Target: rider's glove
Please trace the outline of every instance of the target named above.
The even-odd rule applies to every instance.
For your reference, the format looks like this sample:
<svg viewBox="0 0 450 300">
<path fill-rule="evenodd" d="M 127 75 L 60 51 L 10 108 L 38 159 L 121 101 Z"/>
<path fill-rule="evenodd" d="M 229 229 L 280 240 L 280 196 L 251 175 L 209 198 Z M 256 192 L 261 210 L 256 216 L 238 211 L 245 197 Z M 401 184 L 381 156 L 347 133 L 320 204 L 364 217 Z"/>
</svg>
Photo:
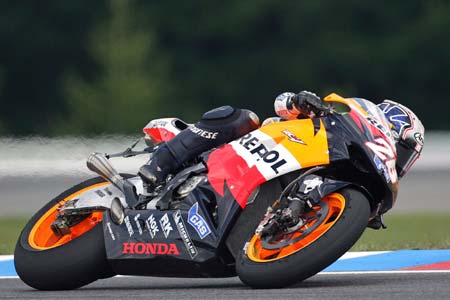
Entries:
<svg viewBox="0 0 450 300">
<path fill-rule="evenodd" d="M 314 117 L 320 117 L 325 115 L 330 112 L 330 108 L 328 104 L 324 103 L 316 94 L 308 91 L 302 91 L 295 95 L 291 98 L 292 104 L 300 113 L 307 116 L 311 118 Z"/>
</svg>

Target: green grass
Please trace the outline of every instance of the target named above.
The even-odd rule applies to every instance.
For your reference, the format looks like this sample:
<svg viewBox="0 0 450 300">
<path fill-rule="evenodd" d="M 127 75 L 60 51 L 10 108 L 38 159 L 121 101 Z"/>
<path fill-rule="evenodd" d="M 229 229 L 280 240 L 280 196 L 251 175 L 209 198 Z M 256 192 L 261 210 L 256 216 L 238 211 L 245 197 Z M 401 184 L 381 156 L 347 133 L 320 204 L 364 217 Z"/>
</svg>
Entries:
<svg viewBox="0 0 450 300">
<path fill-rule="evenodd" d="M 4 255 L 13 254 L 16 242 L 20 233 L 22 229 L 26 224 L 27 220 L 26 218 L 0 218 L 0 255 Z"/>
<path fill-rule="evenodd" d="M 402 214 L 386 215 L 385 222 L 388 227 L 387 229 L 373 230 L 368 228 L 360 239 L 350 251 L 375 251 L 405 249 L 450 249 L 450 213 L 418 213 L 413 214 Z"/>
<path fill-rule="evenodd" d="M 350 251 L 375 251 L 405 249 L 450 249 L 450 213 L 422 213 L 420 214 L 412 214 L 390 215 L 386 216 L 385 220 L 388 226 L 386 230 L 381 229 L 377 230 L 367 229 L 361 238 Z M 27 221 L 26 218 L 4 218 L 0 220 L 0 255 L 8 254 L 12 254 L 18 237 L 23 227 Z"/>
</svg>

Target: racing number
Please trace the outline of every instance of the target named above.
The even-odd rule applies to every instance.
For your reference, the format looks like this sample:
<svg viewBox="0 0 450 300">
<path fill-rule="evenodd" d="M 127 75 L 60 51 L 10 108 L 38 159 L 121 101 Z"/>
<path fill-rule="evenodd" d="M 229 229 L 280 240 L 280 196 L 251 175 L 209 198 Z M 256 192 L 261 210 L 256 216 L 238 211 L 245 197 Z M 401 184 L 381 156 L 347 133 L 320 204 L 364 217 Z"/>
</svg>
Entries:
<svg viewBox="0 0 450 300">
<path fill-rule="evenodd" d="M 374 152 L 376 156 L 382 160 L 386 166 L 389 176 L 391 179 L 392 183 L 394 183 L 398 180 L 396 168 L 396 155 L 395 151 L 383 138 L 378 138 L 373 141 L 376 143 L 370 142 L 366 142 L 365 145 Z"/>
</svg>

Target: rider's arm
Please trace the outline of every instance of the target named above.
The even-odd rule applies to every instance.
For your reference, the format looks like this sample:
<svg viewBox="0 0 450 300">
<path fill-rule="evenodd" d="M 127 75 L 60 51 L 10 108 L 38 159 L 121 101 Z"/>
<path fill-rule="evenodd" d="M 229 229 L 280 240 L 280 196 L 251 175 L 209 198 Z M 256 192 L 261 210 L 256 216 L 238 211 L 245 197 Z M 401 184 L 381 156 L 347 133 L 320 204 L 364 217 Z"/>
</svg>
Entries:
<svg viewBox="0 0 450 300">
<path fill-rule="evenodd" d="M 275 110 L 278 116 L 284 119 L 295 119 L 299 117 L 310 117 L 310 118 L 323 116 L 330 112 L 330 107 L 327 103 L 322 101 L 317 95 L 311 92 L 306 91 L 302 91 L 296 94 L 289 92 L 284 93 L 278 96 L 275 100 Z"/>
</svg>

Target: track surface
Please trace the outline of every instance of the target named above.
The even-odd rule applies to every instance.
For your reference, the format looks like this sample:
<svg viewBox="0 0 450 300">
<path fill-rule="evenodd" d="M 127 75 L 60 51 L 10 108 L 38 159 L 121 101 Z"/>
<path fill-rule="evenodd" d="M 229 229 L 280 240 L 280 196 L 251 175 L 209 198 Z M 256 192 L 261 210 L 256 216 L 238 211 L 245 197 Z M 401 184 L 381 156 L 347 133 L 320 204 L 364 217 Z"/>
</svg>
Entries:
<svg viewBox="0 0 450 300">
<path fill-rule="evenodd" d="M 381 273 L 377 274 L 319 274 L 295 286 L 283 289 L 265 290 L 254 290 L 242 284 L 238 278 L 214 279 L 190 279 L 119 277 L 99 281 L 80 289 L 72 291 L 42 292 L 34 290 L 26 286 L 18 279 L 6 279 L 0 280 L 0 299 L 125 299 L 129 300 L 140 299 L 248 299 L 355 299 L 449 299 L 450 291 L 450 273 Z"/>
</svg>

